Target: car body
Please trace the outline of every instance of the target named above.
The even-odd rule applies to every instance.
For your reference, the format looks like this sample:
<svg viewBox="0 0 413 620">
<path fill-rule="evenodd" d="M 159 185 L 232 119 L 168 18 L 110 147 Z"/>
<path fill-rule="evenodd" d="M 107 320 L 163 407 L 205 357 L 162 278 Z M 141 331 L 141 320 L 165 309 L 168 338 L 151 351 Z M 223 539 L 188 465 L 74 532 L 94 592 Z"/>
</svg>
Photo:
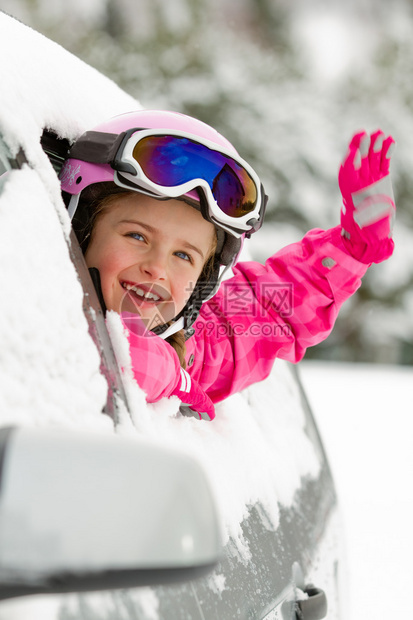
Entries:
<svg viewBox="0 0 413 620">
<path fill-rule="evenodd" d="M 330 620 L 340 616 L 338 597 L 341 566 L 340 521 L 334 484 L 319 434 L 295 368 L 279 360 L 269 378 L 217 405 L 217 418 L 211 424 L 177 416 L 178 401 L 171 399 L 150 406 L 128 372 L 127 347 L 115 315 L 105 320 L 62 201 L 57 174 L 69 146 L 83 131 L 110 116 L 139 107 L 139 103 L 107 79 L 52 42 L 8 16 L 0 12 L 2 58 L 8 58 L 0 70 L 3 92 L 0 108 L 1 158 L 3 163 L 0 198 L 0 244 L 4 267 L 1 274 L 0 335 L 5 345 L 0 356 L 0 426 L 7 426 L 69 429 L 106 437 L 129 436 L 136 440 L 136 451 L 142 444 L 182 453 L 199 463 L 209 481 L 219 517 L 222 548 L 218 563 L 205 575 L 188 580 L 187 571 L 179 584 L 159 583 L 156 576 L 145 581 L 145 588 L 131 588 L 131 580 L 118 580 L 116 588 L 101 580 L 89 589 L 79 578 L 77 587 L 63 587 L 58 578 L 36 591 L 53 597 L 21 598 L 0 603 L 0 613 L 30 618 L 41 608 L 41 619 L 108 620 L 167 618 L 216 619 L 314 620 L 325 617 L 328 599 Z M 129 492 L 141 494 L 142 512 L 151 504 L 149 497 L 132 484 Z M 163 508 L 167 522 L 180 495 L 170 498 Z M 123 516 L 110 501 L 110 490 L 106 509 L 122 524 Z M 210 526 L 194 511 L 198 529 Z M 151 458 L 147 457 L 147 471 L 151 472 Z"/>
</svg>

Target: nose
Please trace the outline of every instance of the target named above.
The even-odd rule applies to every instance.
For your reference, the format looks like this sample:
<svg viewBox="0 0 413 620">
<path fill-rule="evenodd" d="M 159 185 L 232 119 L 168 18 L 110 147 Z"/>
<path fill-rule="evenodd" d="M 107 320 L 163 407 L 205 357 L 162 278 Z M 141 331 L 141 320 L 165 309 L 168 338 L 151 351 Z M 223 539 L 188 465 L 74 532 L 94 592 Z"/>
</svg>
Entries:
<svg viewBox="0 0 413 620">
<path fill-rule="evenodd" d="M 142 273 L 147 277 L 148 277 L 152 280 L 159 280 L 163 281 L 167 279 L 167 258 L 165 254 L 161 248 L 152 248 L 146 255 L 140 266 Z"/>
</svg>

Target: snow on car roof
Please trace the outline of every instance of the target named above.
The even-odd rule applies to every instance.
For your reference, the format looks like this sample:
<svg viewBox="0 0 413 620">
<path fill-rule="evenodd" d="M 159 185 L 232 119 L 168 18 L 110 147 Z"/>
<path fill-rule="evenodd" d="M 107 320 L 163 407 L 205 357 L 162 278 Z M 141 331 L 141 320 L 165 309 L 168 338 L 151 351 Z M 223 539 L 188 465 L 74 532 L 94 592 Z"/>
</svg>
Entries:
<svg viewBox="0 0 413 620">
<path fill-rule="evenodd" d="M 44 128 L 53 128 L 58 134 L 73 140 L 88 127 L 116 114 L 141 107 L 135 99 L 124 92 L 113 82 L 54 42 L 4 13 L 0 13 L 0 53 L 2 60 L 0 64 L 0 76 L 3 94 L 0 115 L 0 126 L 12 149 L 22 144 L 30 154 L 33 148 L 33 141 L 40 136 Z"/>
</svg>

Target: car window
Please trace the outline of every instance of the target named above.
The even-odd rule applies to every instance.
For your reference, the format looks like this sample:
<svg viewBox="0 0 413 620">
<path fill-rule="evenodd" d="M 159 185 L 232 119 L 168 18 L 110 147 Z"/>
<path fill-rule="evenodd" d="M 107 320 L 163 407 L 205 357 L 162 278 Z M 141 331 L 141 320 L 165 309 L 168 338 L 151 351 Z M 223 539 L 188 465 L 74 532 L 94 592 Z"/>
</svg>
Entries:
<svg viewBox="0 0 413 620">
<path fill-rule="evenodd" d="M 15 157 L 12 156 L 6 142 L 0 133 L 0 175 L 2 175 L 8 171 L 21 167 L 21 166 L 26 160 L 24 152 L 20 149 Z"/>
<path fill-rule="evenodd" d="M 64 138 L 59 138 L 55 131 L 44 129 L 41 139 L 41 144 L 44 151 L 48 156 L 51 163 L 56 173 L 59 174 L 68 153 L 70 146 L 70 144 L 68 140 Z"/>
<path fill-rule="evenodd" d="M 13 168 L 12 161 L 9 150 L 1 135 L 0 136 L 0 192 L 4 184 L 5 179 L 4 175 Z"/>
</svg>

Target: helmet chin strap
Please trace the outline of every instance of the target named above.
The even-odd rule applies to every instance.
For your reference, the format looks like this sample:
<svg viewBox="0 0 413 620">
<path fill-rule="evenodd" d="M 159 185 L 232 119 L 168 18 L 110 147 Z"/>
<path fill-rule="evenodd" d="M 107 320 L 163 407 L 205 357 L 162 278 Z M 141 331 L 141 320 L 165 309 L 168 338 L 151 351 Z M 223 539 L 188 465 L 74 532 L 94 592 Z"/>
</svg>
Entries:
<svg viewBox="0 0 413 620">
<path fill-rule="evenodd" d="M 79 194 L 71 196 L 67 209 L 70 220 L 72 220 L 76 212 L 79 201 L 80 196 L 80 192 Z"/>
<path fill-rule="evenodd" d="M 178 319 L 166 328 L 162 333 L 158 334 L 162 339 L 165 339 L 183 329 L 184 329 L 184 317 L 181 317 Z"/>
</svg>

